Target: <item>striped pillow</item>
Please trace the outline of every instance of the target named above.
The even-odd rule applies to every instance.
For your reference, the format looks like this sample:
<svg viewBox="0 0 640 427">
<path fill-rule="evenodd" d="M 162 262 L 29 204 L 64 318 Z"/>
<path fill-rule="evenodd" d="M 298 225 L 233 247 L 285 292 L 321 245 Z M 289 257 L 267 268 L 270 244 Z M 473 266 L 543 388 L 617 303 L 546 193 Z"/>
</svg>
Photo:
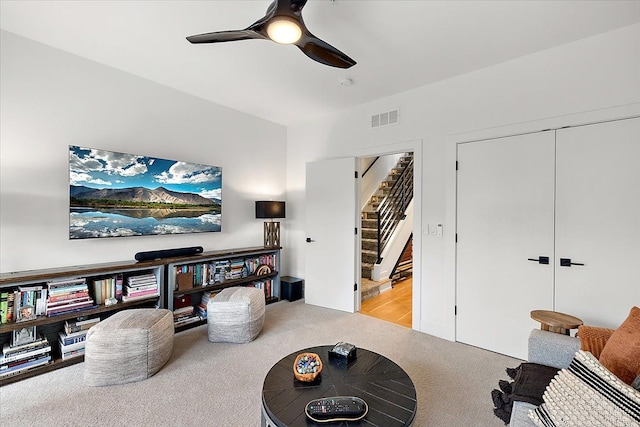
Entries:
<svg viewBox="0 0 640 427">
<path fill-rule="evenodd" d="M 569 367 L 560 371 L 547 387 L 543 396 L 544 403 L 537 408 L 530 411 L 529 416 L 536 426 L 543 427 L 575 426 L 588 427 L 625 427 L 640 426 L 640 392 L 624 383 L 600 364 L 598 360 L 590 353 L 582 350 L 577 352 Z"/>
</svg>

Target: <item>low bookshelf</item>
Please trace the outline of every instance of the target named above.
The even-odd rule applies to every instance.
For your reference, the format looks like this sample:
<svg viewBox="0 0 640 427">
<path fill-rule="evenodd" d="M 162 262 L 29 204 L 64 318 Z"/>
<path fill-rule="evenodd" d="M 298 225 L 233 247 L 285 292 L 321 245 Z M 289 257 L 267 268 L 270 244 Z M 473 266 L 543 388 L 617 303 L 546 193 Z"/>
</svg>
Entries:
<svg viewBox="0 0 640 427">
<path fill-rule="evenodd" d="M 162 260 L 143 262 L 117 262 L 7 273 L 0 274 L 0 308 L 2 315 L 0 326 L 0 346 L 3 350 L 0 360 L 0 386 L 84 361 L 85 326 L 104 319 L 118 311 L 133 308 L 152 307 L 162 307 L 164 298 L 165 264 Z M 133 286 L 140 277 L 148 281 L 143 288 Z M 70 332 L 77 326 L 79 331 Z"/>
<path fill-rule="evenodd" d="M 165 306 L 174 312 L 174 323 L 176 332 L 206 323 L 206 303 L 223 289 L 236 286 L 251 286 L 264 290 L 266 304 L 279 301 L 280 277 L 280 248 L 250 247 L 232 250 L 207 252 L 193 256 L 167 259 L 166 281 L 167 285 Z"/>
<path fill-rule="evenodd" d="M 222 289 L 234 286 L 253 286 L 264 290 L 266 304 L 280 300 L 280 248 L 251 247 L 237 249 L 206 252 L 197 255 L 142 261 L 126 261 L 5 273 L 0 273 L 0 309 L 5 317 L 11 302 L 11 317 L 0 323 L 0 348 L 4 349 L 0 357 L 0 386 L 84 361 L 84 352 L 82 331 L 88 330 L 88 323 L 103 320 L 118 311 L 134 308 L 167 308 L 174 311 L 175 327 L 176 332 L 206 323 L 206 311 L 198 313 L 198 308 Z M 26 307 L 29 314 L 22 317 L 20 309 Z"/>
</svg>

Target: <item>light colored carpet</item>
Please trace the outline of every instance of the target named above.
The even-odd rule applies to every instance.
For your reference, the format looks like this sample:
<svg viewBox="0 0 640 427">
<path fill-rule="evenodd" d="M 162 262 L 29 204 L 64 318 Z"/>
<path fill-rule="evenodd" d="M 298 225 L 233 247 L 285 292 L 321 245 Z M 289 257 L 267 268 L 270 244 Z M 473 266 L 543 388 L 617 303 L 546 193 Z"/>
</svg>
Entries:
<svg viewBox="0 0 640 427">
<path fill-rule="evenodd" d="M 176 334 L 174 352 L 168 363 L 154 376 L 141 382 L 97 388 L 86 386 L 83 381 L 83 363 L 4 386 L 0 390 L 0 426 L 193 426 L 248 427 L 260 425 L 261 391 L 264 377 L 273 364 L 286 355 L 306 347 L 332 344 L 343 341 L 383 354 L 401 366 L 413 380 L 417 392 L 418 412 L 414 423 L 416 427 L 500 426 L 504 425 L 493 415 L 490 393 L 500 379 L 506 379 L 505 368 L 518 366 L 519 360 L 458 343 L 454 343 L 364 315 L 346 313 L 304 304 L 303 299 L 295 302 L 284 301 L 267 306 L 264 330 L 255 341 L 245 344 L 212 343 L 208 341 L 206 325 Z"/>
</svg>

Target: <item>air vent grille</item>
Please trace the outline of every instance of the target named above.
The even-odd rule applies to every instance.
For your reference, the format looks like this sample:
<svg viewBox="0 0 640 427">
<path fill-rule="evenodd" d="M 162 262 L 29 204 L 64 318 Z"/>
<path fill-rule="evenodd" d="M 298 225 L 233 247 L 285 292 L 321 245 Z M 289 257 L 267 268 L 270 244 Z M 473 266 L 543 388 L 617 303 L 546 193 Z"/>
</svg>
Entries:
<svg viewBox="0 0 640 427">
<path fill-rule="evenodd" d="M 393 110 L 377 114 L 371 116 L 371 120 L 370 125 L 372 129 L 386 126 L 398 124 L 399 122 L 399 109 L 395 109 Z"/>
</svg>

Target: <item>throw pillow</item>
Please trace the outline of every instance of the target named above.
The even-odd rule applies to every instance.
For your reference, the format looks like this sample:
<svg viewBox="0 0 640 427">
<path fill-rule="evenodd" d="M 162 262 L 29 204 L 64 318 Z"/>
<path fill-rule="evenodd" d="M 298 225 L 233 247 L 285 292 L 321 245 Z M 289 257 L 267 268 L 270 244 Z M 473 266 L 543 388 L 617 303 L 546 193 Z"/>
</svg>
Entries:
<svg viewBox="0 0 640 427">
<path fill-rule="evenodd" d="M 579 337 L 581 345 L 581 350 L 588 351 L 593 354 L 597 358 L 599 358 L 602 351 L 608 340 L 615 330 L 606 328 L 581 325 L 578 328 L 578 332 L 576 335 Z"/>
<path fill-rule="evenodd" d="M 640 308 L 634 306 L 631 310 L 627 318 L 620 327 L 616 329 L 609 339 L 601 352 L 599 360 L 602 365 L 627 384 L 631 384 L 640 373 Z"/>
<path fill-rule="evenodd" d="M 598 360 L 590 353 L 581 350 L 577 352 L 569 367 L 560 371 L 546 389 L 543 397 L 544 403 L 528 413 L 530 418 L 537 427 L 579 426 L 584 427 L 619 426 L 640 426 L 640 393 L 624 383 L 600 364 Z"/>
</svg>

